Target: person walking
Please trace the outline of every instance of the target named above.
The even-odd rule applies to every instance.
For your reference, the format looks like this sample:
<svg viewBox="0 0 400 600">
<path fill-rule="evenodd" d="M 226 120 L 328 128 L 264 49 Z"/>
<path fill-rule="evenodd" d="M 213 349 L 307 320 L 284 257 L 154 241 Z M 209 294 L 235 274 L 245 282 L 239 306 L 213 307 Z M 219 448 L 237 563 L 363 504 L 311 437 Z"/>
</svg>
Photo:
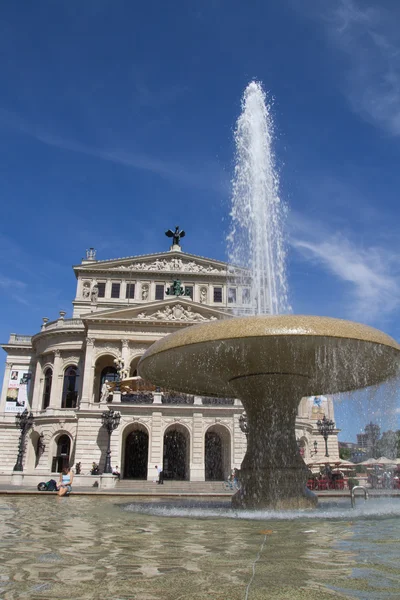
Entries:
<svg viewBox="0 0 400 600">
<path fill-rule="evenodd" d="M 163 484 L 163 471 L 161 467 L 156 465 L 155 464 L 155 468 L 157 471 L 158 475 L 158 479 L 157 484 Z"/>
</svg>

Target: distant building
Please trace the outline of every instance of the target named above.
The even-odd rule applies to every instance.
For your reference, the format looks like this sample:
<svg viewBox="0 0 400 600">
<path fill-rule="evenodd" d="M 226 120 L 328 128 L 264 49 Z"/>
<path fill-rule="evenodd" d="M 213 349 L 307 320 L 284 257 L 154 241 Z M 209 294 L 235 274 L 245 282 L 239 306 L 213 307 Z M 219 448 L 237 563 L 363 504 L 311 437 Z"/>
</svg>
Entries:
<svg viewBox="0 0 400 600">
<path fill-rule="evenodd" d="M 36 483 L 61 470 L 63 463 L 80 463 L 80 474 L 74 482 L 87 484 L 93 461 L 104 469 L 108 437 L 101 420 L 102 412 L 110 406 L 121 413 L 120 425 L 111 436 L 112 465 L 119 465 L 122 478 L 154 480 L 156 464 L 163 464 L 165 478 L 196 481 L 227 479 L 232 467 L 240 468 L 246 449 L 246 435 L 240 430 L 239 419 L 244 410 L 241 402 L 232 398 L 212 398 L 187 395 L 171 390 L 161 390 L 141 381 L 127 393 L 115 390 L 112 396 L 105 393 L 104 383 L 117 380 L 116 360 L 122 360 L 129 376 L 135 376 L 139 359 L 153 342 L 178 329 L 198 323 L 231 318 L 236 308 L 249 312 L 249 282 L 243 269 L 240 286 L 232 284 L 227 263 L 183 252 L 179 244 L 174 243 L 168 252 L 97 261 L 95 251 L 91 248 L 80 264 L 73 267 L 77 281 L 72 318 L 67 318 L 63 310 L 55 321 L 44 318 L 40 330 L 33 336 L 11 334 L 8 342 L 2 345 L 7 355 L 0 405 L 0 445 L 1 449 L 0 482 L 17 481 L 12 475 L 17 456 L 19 432 L 15 425 L 15 414 L 27 408 L 33 411 L 34 427 L 28 432 L 23 464 L 24 483 Z M 296 429 L 299 450 L 306 461 L 324 458 L 324 441 L 318 433 L 315 422 L 324 415 L 334 420 L 332 399 L 325 397 L 302 399 L 299 405 Z M 337 433 L 329 437 L 330 460 L 338 459 Z"/>
</svg>

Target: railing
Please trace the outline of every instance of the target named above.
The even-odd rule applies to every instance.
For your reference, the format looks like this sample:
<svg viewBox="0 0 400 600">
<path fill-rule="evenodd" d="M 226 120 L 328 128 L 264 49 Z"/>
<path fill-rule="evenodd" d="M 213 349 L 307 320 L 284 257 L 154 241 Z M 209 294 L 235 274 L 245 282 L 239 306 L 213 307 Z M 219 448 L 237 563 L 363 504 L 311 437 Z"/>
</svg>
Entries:
<svg viewBox="0 0 400 600">
<path fill-rule="evenodd" d="M 149 392 L 138 393 L 128 394 L 121 394 L 121 403 L 146 404 L 150 404 L 153 403 L 154 399 L 153 393 Z"/>
<path fill-rule="evenodd" d="M 194 396 L 185 394 L 164 394 L 162 397 L 162 403 L 165 404 L 193 404 L 194 402 Z"/>
<path fill-rule="evenodd" d="M 42 326 L 42 331 L 47 331 L 59 328 L 74 328 L 78 327 L 83 329 L 83 320 L 76 318 L 72 318 L 70 319 L 59 319 L 55 321 L 49 322 Z"/>
<path fill-rule="evenodd" d="M 351 498 L 351 507 L 354 508 L 355 508 L 355 491 L 358 490 L 362 490 L 364 493 L 364 499 L 365 501 L 368 500 L 368 492 L 366 488 L 362 486 L 354 486 L 351 490 L 351 494 L 350 492 Z"/>
<path fill-rule="evenodd" d="M 31 342 L 32 336 L 22 335 L 11 333 L 13 334 L 10 334 L 9 342 L 7 343 L 12 344 L 12 343 L 19 344 L 31 344 Z"/>
<path fill-rule="evenodd" d="M 160 395 L 161 401 L 162 404 L 175 405 L 194 405 L 194 396 L 192 395 L 176 392 L 177 393 L 171 392 L 155 392 L 155 393 Z M 120 403 L 143 404 L 150 404 L 154 403 L 154 395 L 154 391 L 141 390 L 136 392 L 123 394 L 121 394 Z M 224 398 L 202 397 L 202 404 L 210 406 L 234 406 L 234 398 Z M 115 391 L 119 391 L 119 386 L 116 386 Z"/>
<path fill-rule="evenodd" d="M 233 405 L 234 403 L 234 398 L 226 398 L 206 397 L 202 397 L 202 404 L 207 405 Z"/>
</svg>

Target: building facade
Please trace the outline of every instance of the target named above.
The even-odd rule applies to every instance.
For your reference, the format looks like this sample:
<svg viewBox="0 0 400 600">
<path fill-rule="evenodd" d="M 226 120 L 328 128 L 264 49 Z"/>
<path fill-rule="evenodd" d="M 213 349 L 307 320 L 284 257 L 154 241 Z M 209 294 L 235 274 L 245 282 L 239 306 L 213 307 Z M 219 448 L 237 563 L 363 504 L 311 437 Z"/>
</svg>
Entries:
<svg viewBox="0 0 400 600">
<path fill-rule="evenodd" d="M 222 480 L 227 478 L 232 468 L 240 468 L 246 449 L 246 437 L 239 425 L 244 406 L 236 399 L 189 396 L 176 391 L 156 388 L 140 380 L 127 392 L 116 386 L 112 394 L 104 394 L 104 383 L 118 380 L 116 363 L 122 360 L 130 378 L 135 376 L 140 358 L 151 344 L 179 328 L 198 323 L 231 318 L 237 308 L 246 313 L 250 296 L 245 270 L 240 278 L 241 285 L 232 285 L 228 264 L 183 252 L 178 241 L 167 252 L 109 260 L 96 260 L 96 252 L 90 248 L 81 264 L 74 267 L 77 283 L 71 319 L 62 310 L 56 320 L 44 319 L 39 332 L 32 336 L 11 334 L 8 343 L 1 345 L 7 354 L 0 406 L 0 445 L 1 449 L 0 482 L 36 483 L 60 471 L 67 460 L 72 466 L 80 462 L 80 475 L 75 482 L 87 484 L 93 461 L 103 470 L 106 458 L 108 434 L 102 423 L 102 413 L 111 407 L 121 413 L 120 425 L 111 435 L 112 464 L 119 467 L 122 478 L 152 480 L 155 475 L 154 465 L 163 465 L 165 478 L 194 481 Z M 333 404 L 330 398 L 303 398 L 299 404 L 296 431 L 300 452 L 308 462 L 314 456 L 323 457 L 324 442 L 315 426 L 322 413 L 333 420 Z M 20 431 L 16 425 L 16 414 L 26 409 L 33 411 L 34 421 L 24 440 L 22 474 L 15 471 Z M 338 457 L 337 434 L 329 438 L 330 457 Z"/>
</svg>

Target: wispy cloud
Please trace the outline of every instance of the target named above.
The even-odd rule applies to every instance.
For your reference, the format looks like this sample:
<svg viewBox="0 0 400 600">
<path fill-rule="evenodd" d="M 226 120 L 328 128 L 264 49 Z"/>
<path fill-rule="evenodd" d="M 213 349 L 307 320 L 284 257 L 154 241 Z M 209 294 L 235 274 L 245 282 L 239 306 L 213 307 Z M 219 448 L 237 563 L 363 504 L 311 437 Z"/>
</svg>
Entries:
<svg viewBox="0 0 400 600">
<path fill-rule="evenodd" d="M 365 246 L 355 240 L 350 234 L 336 231 L 330 231 L 323 224 L 310 221 L 301 216 L 292 214 L 291 219 L 292 232 L 291 245 L 299 253 L 302 258 L 327 271 L 348 287 L 345 295 L 347 299 L 345 308 L 348 317 L 373 323 L 381 320 L 393 313 L 400 306 L 400 279 L 398 253 L 391 247 Z"/>
<path fill-rule="evenodd" d="M 328 0 L 313 2 L 314 14 L 325 26 L 330 40 L 346 57 L 347 78 L 343 88 L 348 97 L 354 111 L 359 113 L 368 120 L 382 127 L 393 135 L 400 135 L 400 30 L 398 26 L 400 18 L 400 2 L 391 2 L 389 10 L 386 3 L 367 0 Z"/>
<path fill-rule="evenodd" d="M 104 149 L 90 146 L 74 140 L 70 140 L 48 132 L 39 126 L 23 123 L 18 116 L 0 109 L 0 121 L 3 125 L 16 130 L 35 139 L 43 144 L 68 151 L 75 152 L 128 167 L 143 171 L 147 171 L 164 178 L 191 187 L 207 190 L 213 189 L 218 192 L 225 192 L 229 186 L 228 178 L 216 161 L 201 160 L 198 164 L 189 165 L 176 161 L 172 161 L 147 155 L 143 153 L 118 149 Z"/>
<path fill-rule="evenodd" d="M 2 291 L 21 304 L 28 306 L 30 305 L 26 298 L 22 293 L 26 288 L 27 284 L 19 280 L 0 275 L 0 288 Z"/>
</svg>

